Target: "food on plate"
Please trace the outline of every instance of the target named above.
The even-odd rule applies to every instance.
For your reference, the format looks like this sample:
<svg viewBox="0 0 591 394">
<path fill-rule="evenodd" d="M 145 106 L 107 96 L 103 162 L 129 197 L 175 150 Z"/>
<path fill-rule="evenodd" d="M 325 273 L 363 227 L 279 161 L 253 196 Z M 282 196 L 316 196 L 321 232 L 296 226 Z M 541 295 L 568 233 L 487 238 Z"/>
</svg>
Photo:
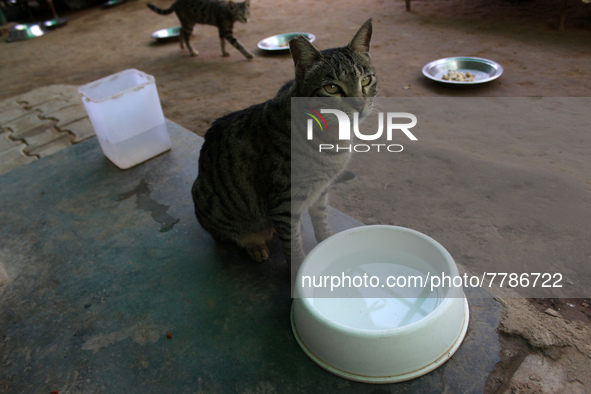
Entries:
<svg viewBox="0 0 591 394">
<path fill-rule="evenodd" d="M 442 76 L 442 79 L 448 81 L 452 81 L 469 82 L 474 81 L 475 76 L 476 75 L 469 72 L 470 71 L 463 72 L 455 70 L 449 70 L 448 73 Z"/>
</svg>

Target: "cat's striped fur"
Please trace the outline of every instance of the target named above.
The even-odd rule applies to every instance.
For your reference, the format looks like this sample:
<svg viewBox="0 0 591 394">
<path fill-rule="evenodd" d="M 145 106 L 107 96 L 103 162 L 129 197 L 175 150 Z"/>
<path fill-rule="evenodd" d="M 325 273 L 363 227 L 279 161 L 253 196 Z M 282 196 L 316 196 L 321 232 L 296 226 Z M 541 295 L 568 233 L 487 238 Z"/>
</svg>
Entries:
<svg viewBox="0 0 591 394">
<path fill-rule="evenodd" d="M 217 119 L 206 133 L 199 160 L 199 174 L 192 188 L 196 216 L 201 225 L 218 240 L 234 242 L 246 249 L 251 258 L 258 261 L 268 258 L 267 242 L 276 231 L 288 262 L 301 262 L 304 256 L 300 236 L 300 214 L 309 210 L 317 240 L 321 241 L 331 234 L 327 221 L 327 188 L 337 179 L 341 178 L 350 155 L 346 150 L 337 154 L 317 155 L 317 149 L 304 141 L 291 153 L 291 129 L 291 97 L 357 97 L 355 110 L 371 111 L 372 100 L 365 99 L 376 95 L 377 80 L 368 54 L 372 29 L 371 19 L 364 23 L 348 46 L 320 51 L 301 35 L 290 42 L 290 48 L 295 65 L 295 79 L 284 85 L 273 99 Z M 306 162 L 307 168 L 292 173 L 291 161 Z M 344 179 L 351 175 L 345 173 Z"/>
<path fill-rule="evenodd" d="M 151 4 L 146 5 L 156 13 L 166 15 L 175 12 L 181 24 L 180 37 L 180 42 L 181 50 L 185 44 L 192 57 L 198 55 L 198 52 L 193 49 L 190 43 L 190 38 L 195 24 L 199 24 L 212 25 L 218 28 L 222 53 L 224 57 L 230 55 L 225 48 L 225 42 L 226 40 L 243 54 L 247 59 L 252 59 L 253 55 L 233 36 L 233 26 L 235 21 L 246 23 L 250 15 L 250 7 L 249 0 L 240 3 L 236 3 L 232 1 L 214 0 L 176 0 L 168 9 L 161 9 Z"/>
</svg>

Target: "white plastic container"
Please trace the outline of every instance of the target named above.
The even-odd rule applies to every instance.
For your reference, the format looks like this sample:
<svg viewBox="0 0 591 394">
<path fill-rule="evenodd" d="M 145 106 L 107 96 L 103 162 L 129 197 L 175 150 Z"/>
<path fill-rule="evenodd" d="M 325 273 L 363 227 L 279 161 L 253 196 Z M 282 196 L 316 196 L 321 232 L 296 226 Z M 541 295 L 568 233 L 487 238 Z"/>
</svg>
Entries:
<svg viewBox="0 0 591 394">
<path fill-rule="evenodd" d="M 395 226 L 378 225 L 353 228 L 329 237 L 312 250 L 299 268 L 292 308 L 292 328 L 296 339 L 303 350 L 315 363 L 332 373 L 347 379 L 369 383 L 393 383 L 417 378 L 439 367 L 453 355 L 463 341 L 469 323 L 469 309 L 462 287 L 444 287 L 432 288 L 426 280 L 424 286 L 390 287 L 385 285 L 386 273 L 391 273 L 400 278 L 426 278 L 433 275 L 455 277 L 459 276 L 456 264 L 450 254 L 438 243 L 426 235 L 410 229 Z M 355 284 L 336 298 L 327 296 L 326 286 L 321 285 L 305 286 L 307 277 L 322 278 L 347 276 L 360 278 L 365 274 L 381 278 L 381 286 L 375 283 L 364 290 L 362 283 Z"/>
<path fill-rule="evenodd" d="M 154 77 L 134 69 L 129 69 L 79 87 L 78 90 L 93 126 L 103 152 L 115 165 L 122 169 L 127 169 L 156 156 L 170 149 L 171 144 L 157 91 Z"/>
</svg>

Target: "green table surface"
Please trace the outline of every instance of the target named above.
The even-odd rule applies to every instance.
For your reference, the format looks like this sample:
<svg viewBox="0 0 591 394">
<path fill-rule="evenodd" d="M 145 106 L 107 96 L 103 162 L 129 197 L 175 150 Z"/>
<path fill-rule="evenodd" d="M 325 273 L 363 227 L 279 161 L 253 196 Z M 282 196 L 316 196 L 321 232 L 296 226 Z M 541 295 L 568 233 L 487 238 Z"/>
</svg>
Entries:
<svg viewBox="0 0 591 394">
<path fill-rule="evenodd" d="M 271 261 L 254 264 L 239 249 L 217 245 L 195 220 L 190 190 L 197 173 L 197 161 L 202 139 L 179 125 L 166 121 L 173 144 L 172 150 L 129 170 L 121 171 L 105 158 L 95 138 L 0 176 L 0 266 L 7 278 L 0 291 L 0 393 L 48 393 L 53 389 L 65 393 L 182 393 L 205 392 L 286 393 L 290 392 L 397 393 L 481 392 L 498 359 L 499 343 L 496 329 L 502 308 L 492 298 L 477 291 L 468 292 L 471 316 L 466 339 L 452 358 L 440 368 L 418 379 L 397 384 L 373 385 L 345 380 L 321 369 L 302 352 L 293 335 L 290 323 L 290 273 L 277 247 L 273 248 Z M 363 224 L 333 209 L 329 222 L 338 231 Z M 313 246 L 309 229 L 303 231 L 309 247 Z"/>
</svg>

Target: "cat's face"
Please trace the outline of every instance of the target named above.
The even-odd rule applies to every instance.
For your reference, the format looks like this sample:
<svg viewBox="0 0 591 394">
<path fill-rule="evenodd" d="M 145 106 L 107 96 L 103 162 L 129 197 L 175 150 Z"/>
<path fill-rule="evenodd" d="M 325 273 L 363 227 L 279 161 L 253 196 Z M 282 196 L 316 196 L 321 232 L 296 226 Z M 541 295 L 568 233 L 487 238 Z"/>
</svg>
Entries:
<svg viewBox="0 0 591 394">
<path fill-rule="evenodd" d="M 247 23 L 248 19 L 250 16 L 249 1 L 251 0 L 247 0 L 241 3 L 236 3 L 232 1 L 228 1 L 228 5 L 231 11 L 235 21 L 238 21 L 242 23 Z"/>
<path fill-rule="evenodd" d="M 369 53 L 370 42 L 372 31 L 371 19 L 363 24 L 347 47 L 337 48 L 320 51 L 313 46 L 310 42 L 303 37 L 298 37 L 289 42 L 296 69 L 296 82 L 298 86 L 298 95 L 305 97 L 327 97 L 358 98 L 358 100 L 351 99 L 343 100 L 352 105 L 352 110 L 359 112 L 363 115 L 367 115 L 371 110 L 373 99 L 377 93 L 377 80 Z"/>
</svg>

